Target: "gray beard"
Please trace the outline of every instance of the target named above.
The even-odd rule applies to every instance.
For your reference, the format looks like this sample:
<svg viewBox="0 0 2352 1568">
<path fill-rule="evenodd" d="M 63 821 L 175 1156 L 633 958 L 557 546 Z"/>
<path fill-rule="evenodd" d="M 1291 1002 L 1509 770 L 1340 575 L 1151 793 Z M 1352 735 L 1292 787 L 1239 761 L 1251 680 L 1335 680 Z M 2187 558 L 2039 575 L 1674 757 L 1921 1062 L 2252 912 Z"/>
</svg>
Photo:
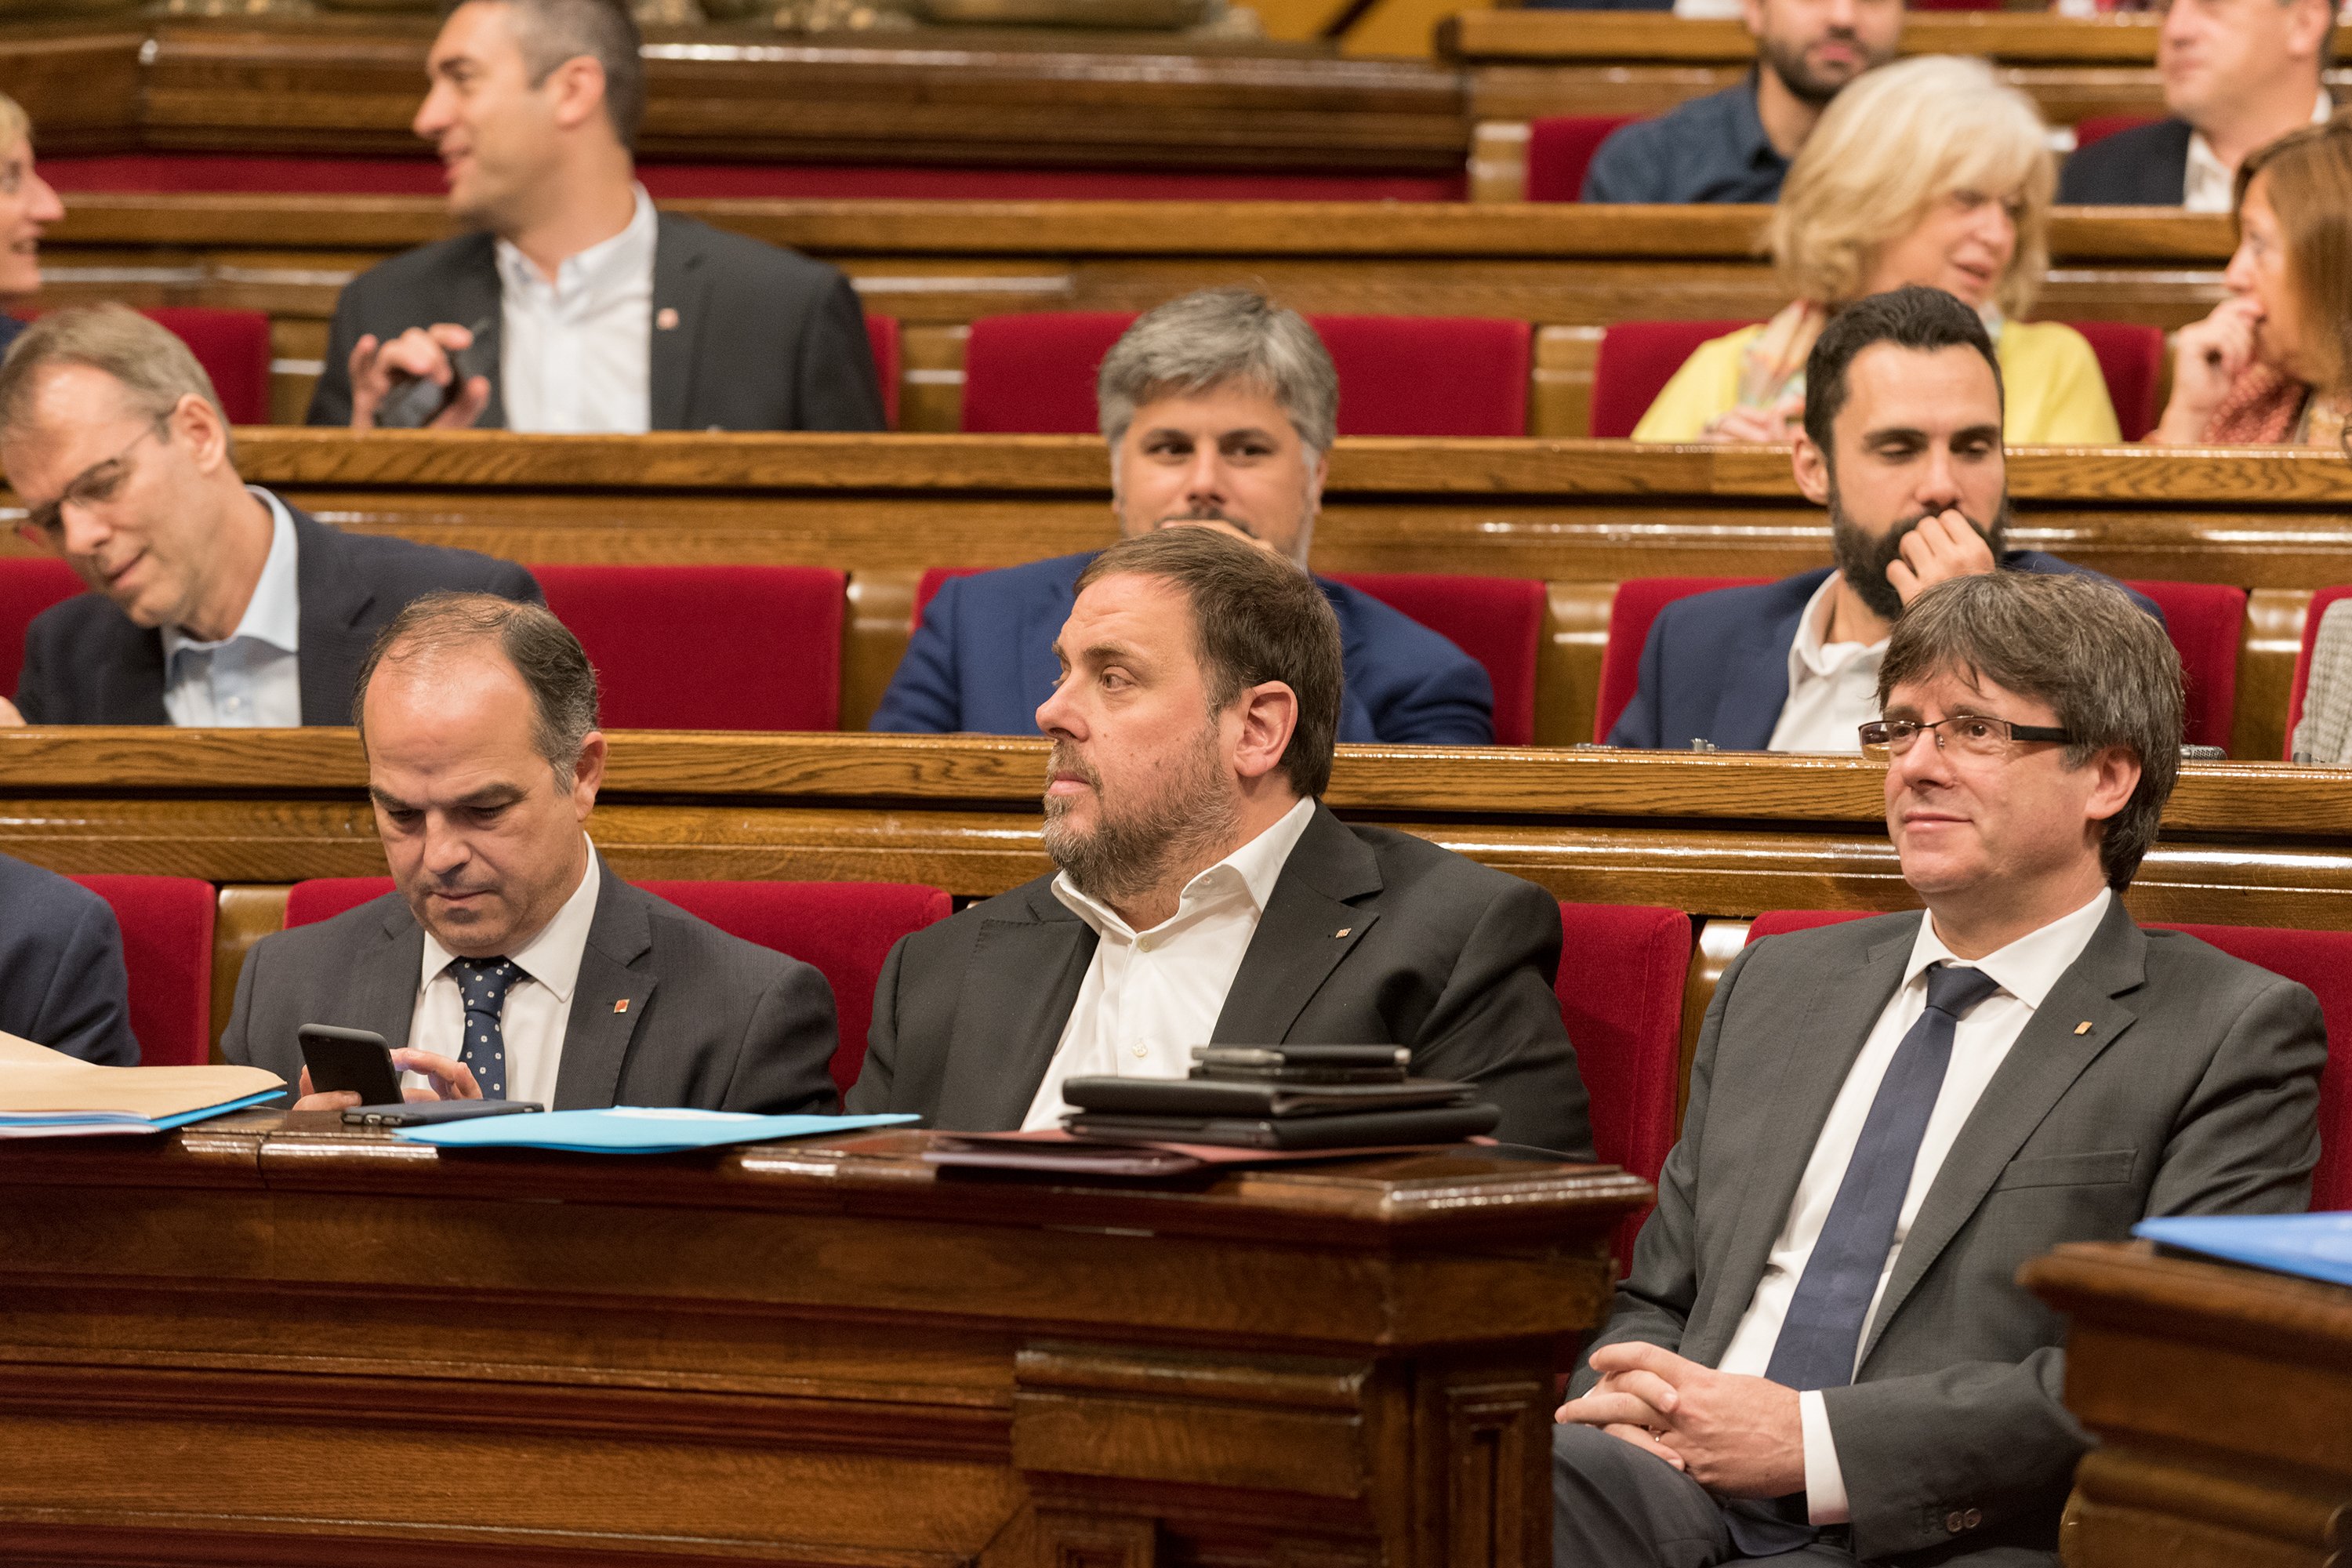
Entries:
<svg viewBox="0 0 2352 1568">
<path fill-rule="evenodd" d="M 1130 807 L 1105 795 L 1099 777 L 1066 742 L 1056 742 L 1051 770 L 1077 773 L 1095 788 L 1100 819 L 1091 831 L 1081 831 L 1067 821 L 1068 802 L 1050 795 L 1044 802 L 1043 840 L 1049 855 L 1079 889 L 1094 899 L 1116 905 L 1158 888 L 1172 869 L 1192 862 L 1229 843 L 1238 830 L 1238 807 L 1220 786 L 1214 762 L 1215 729 L 1206 724 L 1180 776 L 1168 781 L 1155 795 Z"/>
</svg>

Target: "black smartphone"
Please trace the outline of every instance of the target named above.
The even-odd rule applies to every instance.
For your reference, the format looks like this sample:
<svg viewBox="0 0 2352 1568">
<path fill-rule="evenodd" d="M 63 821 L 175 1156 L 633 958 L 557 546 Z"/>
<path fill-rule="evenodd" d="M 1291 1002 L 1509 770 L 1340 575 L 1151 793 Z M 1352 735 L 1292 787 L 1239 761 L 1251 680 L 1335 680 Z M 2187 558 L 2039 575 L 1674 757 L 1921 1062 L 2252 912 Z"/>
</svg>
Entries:
<svg viewBox="0 0 2352 1568">
<path fill-rule="evenodd" d="M 453 374 L 445 386 L 425 377 L 400 375 L 376 408 L 375 424 L 382 428 L 423 428 L 461 395 L 470 377 L 489 374 L 490 365 L 485 340 L 494 324 L 487 318 L 471 326 L 472 342 L 468 348 L 449 353 Z"/>
<path fill-rule="evenodd" d="M 544 1107 L 535 1102 L 477 1100 L 425 1100 L 397 1104 L 364 1105 L 346 1110 L 341 1116 L 345 1124 L 386 1127 L 427 1125 L 498 1115 L 540 1112 Z"/>
<path fill-rule="evenodd" d="M 316 1093 L 355 1092 L 364 1106 L 399 1105 L 404 1099 L 388 1045 L 374 1032 L 308 1023 L 298 1029 L 298 1040 Z"/>
</svg>

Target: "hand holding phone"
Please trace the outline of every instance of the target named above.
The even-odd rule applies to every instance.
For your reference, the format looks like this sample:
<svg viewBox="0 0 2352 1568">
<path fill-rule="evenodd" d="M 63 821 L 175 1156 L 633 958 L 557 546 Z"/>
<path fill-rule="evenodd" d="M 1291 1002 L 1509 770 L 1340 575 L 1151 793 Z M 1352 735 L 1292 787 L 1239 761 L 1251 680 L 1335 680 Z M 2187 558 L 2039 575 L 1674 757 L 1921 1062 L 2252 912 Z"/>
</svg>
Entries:
<svg viewBox="0 0 2352 1568">
<path fill-rule="evenodd" d="M 417 1072 L 431 1080 L 431 1089 L 411 1091 L 419 1101 L 482 1101 L 483 1095 L 471 1069 L 460 1060 L 420 1049 L 392 1049 L 374 1032 L 320 1025 L 304 1025 L 297 1033 L 305 1060 L 297 1110 L 397 1108 L 407 1100 L 399 1083 L 402 1072 Z"/>
</svg>

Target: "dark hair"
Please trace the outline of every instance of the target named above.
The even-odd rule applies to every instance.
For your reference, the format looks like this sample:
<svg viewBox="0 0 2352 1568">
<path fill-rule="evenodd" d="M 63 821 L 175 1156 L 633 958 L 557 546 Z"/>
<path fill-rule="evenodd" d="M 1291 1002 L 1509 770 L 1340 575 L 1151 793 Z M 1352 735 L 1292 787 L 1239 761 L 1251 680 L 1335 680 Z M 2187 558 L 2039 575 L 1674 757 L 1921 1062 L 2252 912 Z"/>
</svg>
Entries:
<svg viewBox="0 0 2352 1568">
<path fill-rule="evenodd" d="M 1219 714 L 1246 688 L 1272 680 L 1286 683 L 1298 699 L 1297 723 L 1281 759 L 1282 770 L 1301 797 L 1319 797 L 1328 786 L 1339 719 L 1343 679 L 1341 640 L 1337 617 L 1319 588 L 1304 571 L 1271 552 L 1213 529 L 1179 525 L 1121 540 L 1087 564 L 1076 582 L 1078 593 L 1110 575 L 1129 574 L 1166 579 L 1185 592 L 1192 611 L 1195 647 L 1210 689 L 1209 711 Z"/>
<path fill-rule="evenodd" d="M 537 88 L 559 65 L 585 55 L 595 59 L 604 71 L 606 112 L 620 144 L 634 152 L 644 119 L 647 97 L 641 50 L 642 35 L 628 0 L 444 0 L 440 14 L 445 20 L 467 4 L 503 5 L 510 11 L 514 33 L 532 86 Z"/>
<path fill-rule="evenodd" d="M 1926 353 L 1962 345 L 1977 350 L 1992 371 L 1998 397 L 2004 397 L 2001 374 L 1992 341 L 1978 313 L 1948 291 L 1915 285 L 1861 299 L 1837 311 L 1822 329 L 1807 360 L 1804 423 L 1805 435 L 1834 468 L 1833 425 L 1847 398 L 1847 369 L 1863 351 L 1883 342 Z"/>
<path fill-rule="evenodd" d="M 2114 584 L 2084 574 L 2047 574 L 2003 570 L 1946 580 L 1917 595 L 1895 624 L 1877 677 L 1882 709 L 1896 686 L 1947 673 L 1993 683 L 2049 706 L 2074 740 L 2063 755 L 2068 768 L 2081 768 L 2104 748 L 2120 747 L 2137 757 L 2142 773 L 2132 797 L 2105 826 L 2099 852 L 2106 880 L 2120 892 L 2156 840 L 2164 805 L 2177 781 L 2184 723 L 2184 682 L 2179 656 L 2161 625 Z"/>
<path fill-rule="evenodd" d="M 357 676 L 352 713 L 364 747 L 364 701 L 372 679 L 381 665 L 428 656 L 471 643 L 492 642 L 524 682 L 533 702 L 532 744 L 569 788 L 585 738 L 599 726 L 597 678 L 578 639 L 545 607 L 485 594 L 442 591 L 425 595 L 408 605 L 375 638 Z"/>
</svg>

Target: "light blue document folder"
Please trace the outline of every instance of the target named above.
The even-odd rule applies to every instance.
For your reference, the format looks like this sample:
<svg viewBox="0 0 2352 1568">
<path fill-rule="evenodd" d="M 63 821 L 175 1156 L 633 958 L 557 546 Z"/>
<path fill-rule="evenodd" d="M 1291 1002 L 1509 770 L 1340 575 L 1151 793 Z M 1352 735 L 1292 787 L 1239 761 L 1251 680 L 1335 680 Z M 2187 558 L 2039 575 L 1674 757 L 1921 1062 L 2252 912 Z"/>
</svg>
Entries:
<svg viewBox="0 0 2352 1568">
<path fill-rule="evenodd" d="M 2181 1216 L 2142 1221 L 2132 1234 L 2165 1246 L 2273 1271 L 2352 1287 L 2352 1213 L 2318 1213 L 2303 1215 Z"/>
<path fill-rule="evenodd" d="M 220 1104 L 154 1119 L 108 1113 L 78 1114 L 69 1112 L 0 1113 L 0 1137 L 71 1136 L 112 1133 L 151 1133 L 172 1129 L 259 1105 L 282 1098 L 286 1092 L 283 1089 L 258 1092 Z"/>
<path fill-rule="evenodd" d="M 602 1153 L 664 1153 L 741 1143 L 774 1141 L 912 1122 L 919 1119 L 911 1113 L 835 1116 L 797 1115 L 770 1116 L 677 1108 L 617 1107 L 609 1109 L 501 1115 L 436 1125 L 395 1129 L 398 1138 L 452 1148 L 533 1148 Z"/>
</svg>

